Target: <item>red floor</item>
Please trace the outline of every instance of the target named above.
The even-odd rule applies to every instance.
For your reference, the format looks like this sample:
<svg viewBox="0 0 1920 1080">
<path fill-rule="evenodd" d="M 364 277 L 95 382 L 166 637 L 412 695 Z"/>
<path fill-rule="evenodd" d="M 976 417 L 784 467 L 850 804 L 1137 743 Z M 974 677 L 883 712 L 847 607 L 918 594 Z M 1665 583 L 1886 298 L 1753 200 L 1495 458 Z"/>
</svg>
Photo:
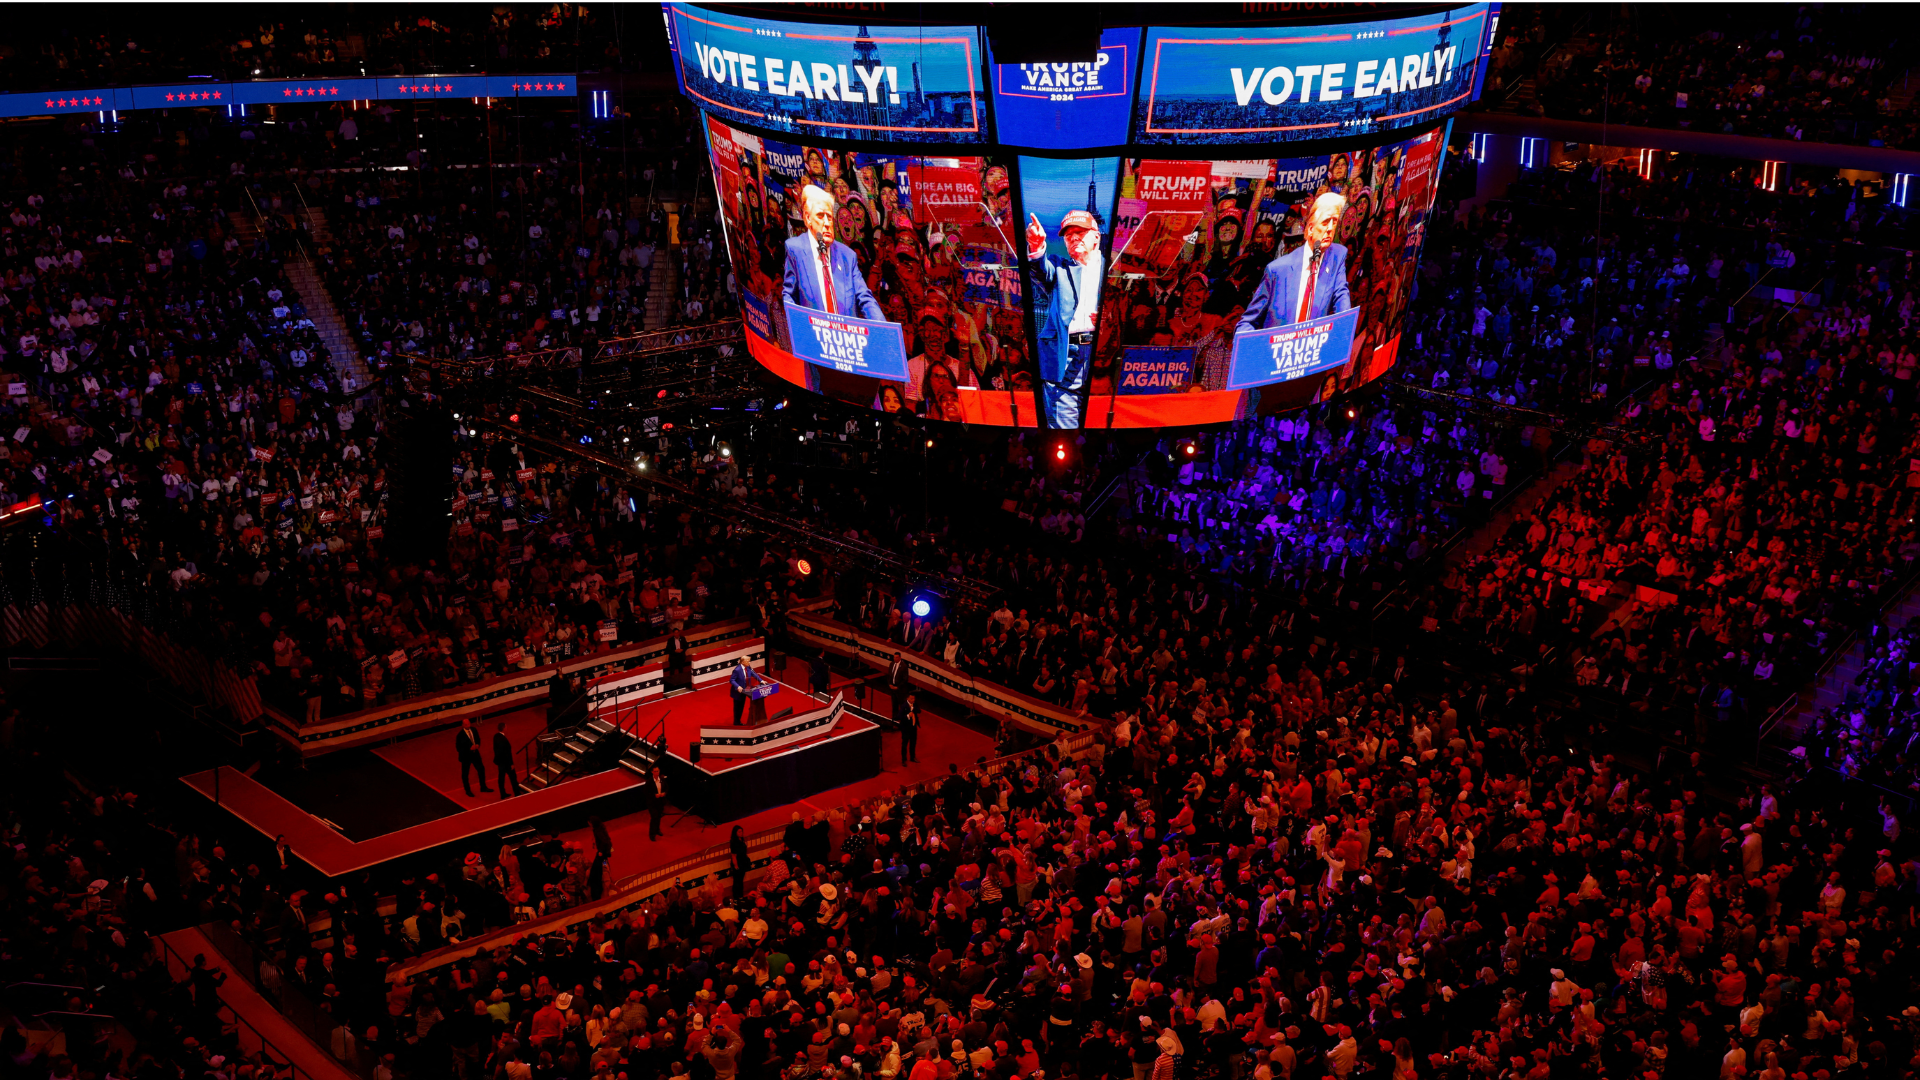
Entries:
<svg viewBox="0 0 1920 1080">
<path fill-rule="evenodd" d="M 462 789 L 458 759 L 455 750 L 456 727 L 417 736 L 373 750 L 376 754 L 435 789 L 466 809 L 477 809 L 499 801 L 496 772 L 492 767 L 492 740 L 497 724 L 503 720 L 516 751 L 545 729 L 545 706 L 536 706 L 489 719 L 475 726 L 481 737 L 482 758 L 489 765 L 484 783 L 495 791 L 482 793 L 476 780 L 472 797 Z M 525 783 L 525 770 L 521 769 L 520 780 Z"/>
</svg>

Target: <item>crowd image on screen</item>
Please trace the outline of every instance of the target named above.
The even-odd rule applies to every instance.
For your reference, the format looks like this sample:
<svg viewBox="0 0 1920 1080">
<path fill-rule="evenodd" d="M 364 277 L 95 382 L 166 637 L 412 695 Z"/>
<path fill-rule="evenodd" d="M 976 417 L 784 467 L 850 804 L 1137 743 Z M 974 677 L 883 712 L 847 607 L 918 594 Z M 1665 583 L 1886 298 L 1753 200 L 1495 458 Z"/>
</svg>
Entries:
<svg viewBox="0 0 1920 1080">
<path fill-rule="evenodd" d="M 901 327 L 910 377 L 901 383 L 813 367 L 822 394 L 884 410 L 958 421 L 970 419 L 960 391 L 1025 391 L 1034 378 L 1026 344 L 1017 263 L 1007 242 L 1014 220 L 1008 166 L 986 157 L 927 158 L 902 154 L 843 151 L 786 144 L 753 136 L 710 120 L 715 169 L 735 272 L 744 276 L 749 303 L 764 312 L 776 344 L 787 342 L 782 289 L 788 239 L 806 232 L 801 216 L 808 187 L 823 191 L 833 199 L 834 240 L 853 249 L 861 274 L 887 320 Z"/>
</svg>

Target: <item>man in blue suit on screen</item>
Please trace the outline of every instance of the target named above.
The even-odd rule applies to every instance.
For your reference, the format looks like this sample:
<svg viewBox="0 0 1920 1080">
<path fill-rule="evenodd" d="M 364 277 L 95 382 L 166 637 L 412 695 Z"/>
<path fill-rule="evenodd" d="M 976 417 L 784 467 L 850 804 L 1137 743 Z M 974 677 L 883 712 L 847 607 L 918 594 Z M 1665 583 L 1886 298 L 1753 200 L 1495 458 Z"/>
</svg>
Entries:
<svg viewBox="0 0 1920 1080">
<path fill-rule="evenodd" d="M 1344 311 L 1351 308 L 1345 266 L 1346 248 L 1332 240 L 1347 204 L 1344 197 L 1335 193 L 1320 194 L 1310 209 L 1305 244 L 1267 264 L 1262 280 L 1238 323 L 1238 330 L 1261 330 L 1288 325 Z"/>
<path fill-rule="evenodd" d="M 1038 335 L 1036 357 L 1040 373 L 1042 405 L 1049 426 L 1056 429 L 1076 429 L 1082 426 L 1082 399 L 1093 351 L 1100 290 L 1104 271 L 1099 224 L 1090 212 L 1076 209 L 1063 216 L 1058 232 L 1071 257 L 1065 259 L 1046 253 L 1046 234 L 1036 215 L 1031 214 L 1027 231 L 1028 255 L 1028 287 L 1033 298 Z"/>
<path fill-rule="evenodd" d="M 803 210 L 807 233 L 787 239 L 783 291 L 783 301 L 828 313 L 874 321 L 885 321 L 884 312 L 862 276 L 853 249 L 835 239 L 835 199 L 828 191 L 810 184 L 802 190 Z"/>
</svg>

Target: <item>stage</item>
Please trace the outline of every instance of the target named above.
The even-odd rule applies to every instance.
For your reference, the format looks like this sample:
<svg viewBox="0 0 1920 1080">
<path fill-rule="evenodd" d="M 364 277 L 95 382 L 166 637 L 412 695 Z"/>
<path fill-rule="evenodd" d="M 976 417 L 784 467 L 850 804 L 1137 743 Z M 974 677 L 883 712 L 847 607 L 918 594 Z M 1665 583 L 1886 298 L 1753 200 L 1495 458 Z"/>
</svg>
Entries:
<svg viewBox="0 0 1920 1080">
<path fill-rule="evenodd" d="M 501 835 L 533 827 L 546 834 L 584 827 L 588 815 L 610 821 L 628 815 L 644 826 L 646 793 L 638 776 L 616 767 L 501 800 L 496 772 L 489 767 L 484 781 L 493 791 L 463 790 L 454 740 L 458 728 L 444 728 L 372 750 L 356 748 L 254 776 L 229 768 L 195 773 L 181 780 L 266 837 L 285 836 L 293 854 L 327 879 L 406 857 L 438 857 L 446 849 L 497 849 Z M 668 805 L 711 823 L 728 822 L 777 806 L 807 806 L 806 799 L 825 790 L 868 781 L 881 774 L 881 727 L 843 707 L 831 716 L 833 723 L 759 753 L 701 754 L 696 764 L 689 749 L 703 727 L 732 729 L 731 695 L 723 681 L 699 689 L 650 698 L 622 708 L 622 718 L 643 733 L 663 732 L 669 749 L 666 761 Z M 476 724 L 485 749 L 501 722 L 517 749 L 546 728 L 543 708 L 526 708 Z M 774 715 L 791 706 L 797 714 L 828 710 L 830 704 L 788 684 L 767 700 Z M 979 754 L 963 728 L 953 733 L 968 753 Z M 923 723 L 922 747 L 934 751 L 937 740 Z"/>
<path fill-rule="evenodd" d="M 723 683 L 644 703 L 635 718 L 635 729 L 645 732 L 664 726 L 668 752 L 667 790 L 669 801 L 711 822 L 729 822 L 768 808 L 791 804 L 823 790 L 872 778 L 880 774 L 881 727 L 837 700 L 824 701 L 788 683 L 765 701 L 769 717 L 788 709 L 808 727 L 768 740 L 778 744 L 758 751 L 747 745 L 724 747 L 722 752 L 693 752 L 705 729 L 711 741 L 717 732 L 750 744 L 756 731 L 772 733 L 787 723 L 776 720 L 759 729 L 732 726 L 732 696 Z"/>
<path fill-rule="evenodd" d="M 356 775 L 351 785 L 342 785 L 337 798 L 341 804 L 364 808 L 351 834 L 340 820 L 316 815 L 307 792 L 296 790 L 283 794 L 238 770 L 225 768 L 190 774 L 180 780 L 268 838 L 284 836 L 293 854 L 328 879 L 411 856 L 439 857 L 447 848 L 497 848 L 501 835 L 530 825 L 542 831 L 558 831 L 583 825 L 589 815 L 609 818 L 641 809 L 641 781 L 622 769 L 609 770 L 503 800 L 490 801 L 476 809 L 462 810 L 451 800 L 444 800 L 450 813 L 409 824 L 404 817 L 383 815 L 391 794 L 366 790 L 366 782 Z M 305 809 L 288 794 L 309 802 Z"/>
</svg>

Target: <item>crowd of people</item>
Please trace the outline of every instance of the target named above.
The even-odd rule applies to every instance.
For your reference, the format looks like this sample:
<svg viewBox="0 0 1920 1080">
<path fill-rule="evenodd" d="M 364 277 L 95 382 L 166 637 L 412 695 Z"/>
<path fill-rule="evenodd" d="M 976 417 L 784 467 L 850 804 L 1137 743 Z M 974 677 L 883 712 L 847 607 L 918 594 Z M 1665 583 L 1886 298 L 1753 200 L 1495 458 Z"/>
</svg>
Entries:
<svg viewBox="0 0 1920 1080">
<path fill-rule="evenodd" d="M 956 765 L 944 783 L 797 822 L 768 866 L 683 887 L 555 937 L 524 937 L 390 984 L 388 963 L 576 905 L 602 892 L 587 851 L 503 849 L 320 888 L 187 835 L 122 791 L 83 805 L 51 790 L 57 769 L 8 795 L 16 883 L 3 894 L 6 974 L 110 990 L 157 1069 L 261 1075 L 219 1018 L 212 975 L 172 979 L 143 934 L 180 913 L 232 927 L 267 960 L 251 977 L 318 1002 L 346 1033 L 330 1050 L 372 1075 L 966 1080 L 1632 1076 L 1901 1076 L 1914 1069 L 1915 847 L 1886 791 L 1913 790 L 1910 633 L 1873 630 L 1916 553 L 1912 265 L 1899 251 L 1819 242 L 1821 227 L 1866 219 L 1853 200 L 1763 193 L 1704 167 L 1651 180 L 1587 167 L 1530 174 L 1495 204 L 1438 209 L 1395 390 L 1124 453 L 1119 445 L 1016 435 L 1001 454 L 928 445 L 921 482 L 954 493 L 943 516 L 839 472 L 679 455 L 674 475 L 990 584 L 995 601 L 916 621 L 855 567 L 833 567 L 836 616 L 1097 722 L 1096 748 L 1075 760 L 1051 746 L 993 770 Z M 654 260 L 679 260 L 676 322 L 714 319 L 737 297 L 709 219 L 655 220 L 607 159 L 588 167 L 387 182 L 285 173 L 329 217 L 332 244 L 314 243 L 286 197 L 251 242 L 244 172 L 183 180 L 150 160 L 48 182 L 16 172 L 0 198 L 4 232 L 0 504 L 45 497 L 70 547 L 6 567 L 9 590 L 46 587 L 135 589 L 162 628 L 256 676 L 266 700 L 307 721 L 589 651 L 708 619 L 743 614 L 771 631 L 797 586 L 782 551 L 712 516 L 462 426 L 446 557 L 412 561 L 387 537 L 400 417 L 431 409 L 405 357 L 490 355 L 623 334 L 642 320 Z M 1853 701 L 1806 732 L 1804 755 L 1871 784 L 1818 800 L 1730 775 L 1726 744 L 1856 629 L 1877 658 Z M 371 395 L 349 394 L 285 272 L 294 234 L 316 245 L 328 287 L 377 371 Z M 1532 476 L 1546 483 L 1477 553 L 1433 567 L 1425 556 Z M 1785 251 L 1815 268 L 1818 305 L 1768 299 L 1727 314 Z M 1603 697 L 1627 726 L 1597 733 L 1580 720 Z M 142 1058 L 88 1051 L 87 1067 L 139 1073 Z M 325 918 L 334 943 L 317 950 L 307 928 Z"/>
<path fill-rule="evenodd" d="M 1808 5 L 1785 5 L 1734 20 L 1722 12 L 1689 12 L 1676 18 L 1671 10 L 1632 6 L 1613 11 L 1569 9 L 1543 11 L 1502 30 L 1503 44 L 1495 53 L 1496 96 L 1531 75 L 1535 96 L 1521 105 L 1556 118 L 1821 142 L 1911 147 L 1920 135 L 1920 122 L 1905 91 L 1906 64 L 1884 36 L 1854 12 Z"/>
<path fill-rule="evenodd" d="M 203 954 L 171 953 L 158 936 L 191 920 L 198 904 L 226 893 L 231 854 L 217 844 L 201 850 L 196 838 L 177 830 L 155 799 L 130 790 L 74 791 L 62 771 L 58 723 L 24 713 L 17 702 L 0 693 L 0 812 L 4 812 L 9 855 L 4 888 L 0 888 L 0 971 L 8 985 L 6 1023 L 0 1030 L 0 1073 L 10 1076 L 151 1078 L 218 1076 L 232 1080 L 280 1080 L 292 1077 L 284 1051 L 270 1051 L 242 1030 L 220 996 L 220 965 Z"/>
</svg>

